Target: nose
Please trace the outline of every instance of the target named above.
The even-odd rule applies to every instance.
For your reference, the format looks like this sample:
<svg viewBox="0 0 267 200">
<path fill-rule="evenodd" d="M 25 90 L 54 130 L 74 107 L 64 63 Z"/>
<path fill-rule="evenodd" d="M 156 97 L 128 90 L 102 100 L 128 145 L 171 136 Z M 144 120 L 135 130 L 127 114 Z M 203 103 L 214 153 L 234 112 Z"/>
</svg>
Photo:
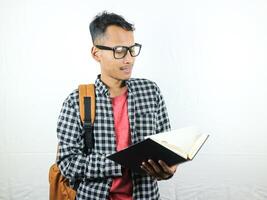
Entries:
<svg viewBox="0 0 267 200">
<path fill-rule="evenodd" d="M 132 64 L 134 62 L 135 58 L 136 57 L 132 57 L 128 49 L 126 56 L 124 58 L 124 63 L 128 64 Z"/>
</svg>

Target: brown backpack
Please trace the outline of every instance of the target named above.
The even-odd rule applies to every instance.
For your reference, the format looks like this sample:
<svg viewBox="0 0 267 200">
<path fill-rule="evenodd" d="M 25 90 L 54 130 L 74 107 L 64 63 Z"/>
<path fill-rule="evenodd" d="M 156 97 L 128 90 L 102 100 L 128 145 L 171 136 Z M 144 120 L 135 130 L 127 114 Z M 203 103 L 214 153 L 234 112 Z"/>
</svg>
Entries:
<svg viewBox="0 0 267 200">
<path fill-rule="evenodd" d="M 92 125 L 94 121 L 95 115 L 95 93 L 94 84 L 88 84 L 86 85 L 79 85 L 79 102 L 80 116 L 83 123 L 84 131 L 85 129 L 84 138 L 84 145 L 85 143 L 84 153 L 88 154 L 88 149 L 92 148 L 93 146 L 93 140 Z M 49 181 L 50 187 L 49 196 L 50 200 L 75 200 L 76 193 L 75 189 L 74 189 L 70 187 L 68 179 L 62 176 L 60 170 L 55 162 L 50 168 L 49 173 Z"/>
</svg>

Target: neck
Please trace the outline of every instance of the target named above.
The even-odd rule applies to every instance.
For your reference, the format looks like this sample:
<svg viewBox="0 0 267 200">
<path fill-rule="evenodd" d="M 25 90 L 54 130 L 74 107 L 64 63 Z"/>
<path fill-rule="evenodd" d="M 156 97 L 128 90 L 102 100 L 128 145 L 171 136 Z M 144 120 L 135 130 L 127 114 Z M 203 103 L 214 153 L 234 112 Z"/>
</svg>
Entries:
<svg viewBox="0 0 267 200">
<path fill-rule="evenodd" d="M 119 96 L 127 90 L 127 86 L 125 85 L 125 81 L 121 80 L 119 80 L 112 78 L 106 76 L 101 74 L 101 81 L 105 83 L 109 89 L 110 95 L 110 97 L 114 97 Z"/>
</svg>

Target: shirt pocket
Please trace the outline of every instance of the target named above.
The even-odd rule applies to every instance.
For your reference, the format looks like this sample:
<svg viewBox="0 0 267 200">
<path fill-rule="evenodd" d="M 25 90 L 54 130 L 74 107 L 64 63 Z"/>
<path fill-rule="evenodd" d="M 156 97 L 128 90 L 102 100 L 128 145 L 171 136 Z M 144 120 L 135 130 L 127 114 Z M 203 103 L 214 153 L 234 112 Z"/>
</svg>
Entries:
<svg viewBox="0 0 267 200">
<path fill-rule="evenodd" d="M 139 139 L 143 140 L 145 136 L 147 136 L 152 135 L 156 133 L 156 113 L 154 110 L 150 109 L 142 109 L 144 110 L 140 110 L 136 111 L 135 116 L 135 126 L 137 134 Z"/>
</svg>

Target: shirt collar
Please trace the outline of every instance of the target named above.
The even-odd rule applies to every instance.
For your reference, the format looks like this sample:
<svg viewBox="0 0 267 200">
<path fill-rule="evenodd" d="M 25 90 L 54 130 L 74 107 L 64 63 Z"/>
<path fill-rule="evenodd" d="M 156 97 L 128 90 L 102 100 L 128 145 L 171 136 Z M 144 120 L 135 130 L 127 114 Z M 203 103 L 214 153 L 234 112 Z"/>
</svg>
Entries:
<svg viewBox="0 0 267 200">
<path fill-rule="evenodd" d="M 95 82 L 95 87 L 97 91 L 101 94 L 104 94 L 109 96 L 109 91 L 108 87 L 105 83 L 101 81 L 100 76 L 101 76 L 100 73 L 97 77 L 96 81 Z M 131 79 L 127 80 L 125 82 L 127 86 L 128 90 L 128 93 L 132 92 L 131 91 Z"/>
</svg>

